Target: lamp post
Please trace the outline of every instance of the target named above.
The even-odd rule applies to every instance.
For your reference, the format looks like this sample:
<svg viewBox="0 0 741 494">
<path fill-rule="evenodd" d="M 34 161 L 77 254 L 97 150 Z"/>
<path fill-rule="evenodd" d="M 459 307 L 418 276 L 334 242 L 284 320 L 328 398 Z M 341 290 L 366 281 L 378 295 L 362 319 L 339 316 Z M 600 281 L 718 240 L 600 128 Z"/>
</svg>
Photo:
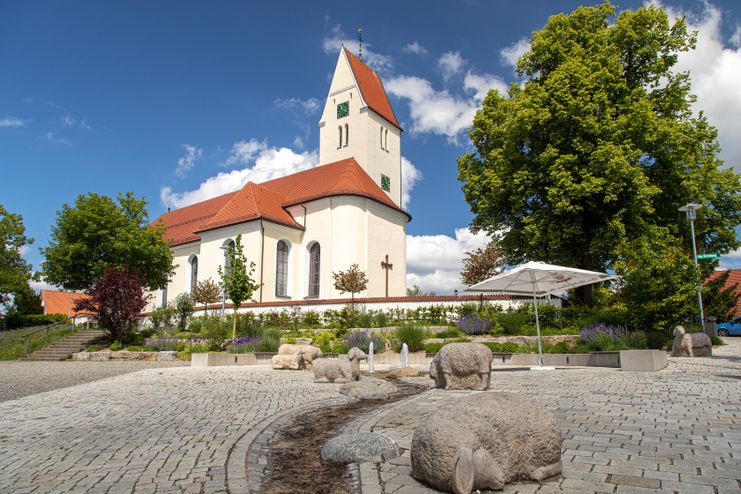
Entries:
<svg viewBox="0 0 741 494">
<path fill-rule="evenodd" d="M 222 287 L 222 300 L 220 316 L 220 320 L 224 321 L 225 310 L 226 292 L 224 287 Z M 223 251 L 224 265 L 225 272 L 227 268 L 227 245 L 223 245 L 219 248 Z"/>
<path fill-rule="evenodd" d="M 698 268 L 698 262 L 696 244 L 695 238 L 694 221 L 696 218 L 696 211 L 702 208 L 703 204 L 691 203 L 679 208 L 679 211 L 687 213 L 685 214 L 690 223 L 694 265 L 697 270 Z M 701 324 L 704 331 L 704 322 L 705 322 L 701 291 L 701 285 L 697 291 L 699 310 L 700 308 L 700 314 Z"/>
</svg>

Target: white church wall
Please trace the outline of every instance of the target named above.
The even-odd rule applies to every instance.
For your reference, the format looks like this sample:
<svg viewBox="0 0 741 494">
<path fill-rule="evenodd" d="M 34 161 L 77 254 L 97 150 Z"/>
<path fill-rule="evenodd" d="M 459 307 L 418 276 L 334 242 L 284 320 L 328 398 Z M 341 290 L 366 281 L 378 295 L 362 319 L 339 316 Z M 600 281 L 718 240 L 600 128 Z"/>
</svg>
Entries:
<svg viewBox="0 0 741 494">
<path fill-rule="evenodd" d="M 364 140 L 367 144 L 364 154 L 357 159 L 378 186 L 382 188 L 381 175 L 383 174 L 390 178 L 390 191 L 385 191 L 398 206 L 402 206 L 401 199 L 401 131 L 371 110 L 367 110 L 368 117 L 365 128 L 366 136 Z"/>
<path fill-rule="evenodd" d="M 386 271 L 382 268 L 381 263 L 387 254 L 393 267 L 388 273 L 389 281 L 389 296 L 402 296 L 406 294 L 406 216 L 399 212 L 383 206 L 373 201 L 368 200 L 368 245 L 369 269 L 368 273 L 370 281 L 369 285 L 369 296 L 386 296 L 385 283 Z"/>
<path fill-rule="evenodd" d="M 263 285 L 260 292 L 256 293 L 256 299 L 266 302 L 281 300 L 299 300 L 303 298 L 300 294 L 298 283 L 299 272 L 297 268 L 300 264 L 297 259 L 301 257 L 303 231 L 269 222 L 264 222 L 265 233 L 262 278 Z M 277 245 L 282 240 L 289 245 L 288 268 L 288 276 L 287 297 L 276 296 Z M 258 261 L 258 276 L 260 264 Z"/>
</svg>

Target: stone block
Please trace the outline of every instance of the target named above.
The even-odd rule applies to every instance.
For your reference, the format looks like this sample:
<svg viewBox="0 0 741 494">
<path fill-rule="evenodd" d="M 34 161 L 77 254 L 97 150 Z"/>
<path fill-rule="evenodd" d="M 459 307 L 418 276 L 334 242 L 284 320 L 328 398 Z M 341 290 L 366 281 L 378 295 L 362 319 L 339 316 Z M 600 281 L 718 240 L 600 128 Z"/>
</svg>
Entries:
<svg viewBox="0 0 741 494">
<path fill-rule="evenodd" d="M 87 352 L 89 355 L 89 360 L 92 361 L 110 361 L 112 352 L 108 351 L 101 351 L 99 352 Z"/>
<path fill-rule="evenodd" d="M 161 361 L 173 361 L 177 359 L 176 352 L 174 351 L 159 351 L 161 352 L 157 352 L 157 355 L 156 360 Z"/>
<path fill-rule="evenodd" d="M 640 371 L 649 372 L 656 371 L 666 368 L 668 360 L 666 352 L 659 350 L 626 350 L 620 352 L 620 358 L 621 370 L 626 371 Z"/>
<path fill-rule="evenodd" d="M 242 354 L 236 354 L 237 358 L 236 365 L 256 365 L 257 361 L 256 357 L 254 353 L 246 353 Z"/>
<path fill-rule="evenodd" d="M 191 366 L 216 366 L 235 365 L 237 361 L 237 354 L 215 353 L 193 353 L 191 356 Z"/>
</svg>

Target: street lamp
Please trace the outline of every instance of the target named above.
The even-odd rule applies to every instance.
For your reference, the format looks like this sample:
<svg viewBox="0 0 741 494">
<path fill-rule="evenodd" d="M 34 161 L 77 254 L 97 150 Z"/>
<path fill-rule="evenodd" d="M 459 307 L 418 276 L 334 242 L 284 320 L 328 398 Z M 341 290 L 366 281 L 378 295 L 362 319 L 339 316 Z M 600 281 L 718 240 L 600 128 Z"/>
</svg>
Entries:
<svg viewBox="0 0 741 494">
<path fill-rule="evenodd" d="M 696 218 L 696 211 L 702 208 L 703 204 L 690 203 L 679 208 L 679 211 L 687 213 L 685 214 L 690 223 L 694 264 L 696 269 L 698 269 L 698 262 L 695 238 L 694 221 Z M 701 324 L 704 331 L 704 314 L 701 291 L 701 286 L 699 286 L 697 291 L 699 310 L 700 308 L 700 314 Z"/>
</svg>

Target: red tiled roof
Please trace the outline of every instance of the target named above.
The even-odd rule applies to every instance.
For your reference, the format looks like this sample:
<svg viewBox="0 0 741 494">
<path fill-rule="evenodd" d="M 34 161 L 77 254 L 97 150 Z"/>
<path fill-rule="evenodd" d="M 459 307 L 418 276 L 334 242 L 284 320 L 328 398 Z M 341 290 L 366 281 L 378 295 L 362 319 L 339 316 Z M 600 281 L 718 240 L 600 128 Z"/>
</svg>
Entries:
<svg viewBox="0 0 741 494">
<path fill-rule="evenodd" d="M 74 311 L 76 301 L 90 297 L 86 294 L 75 292 L 69 292 L 43 289 L 41 292 L 41 298 L 44 311 L 44 314 L 63 314 L 72 317 L 79 314 L 90 314 L 86 311 Z"/>
<path fill-rule="evenodd" d="M 154 223 L 164 224 L 167 228 L 165 236 L 174 246 L 200 240 L 199 232 L 262 218 L 266 220 L 298 229 L 303 229 L 284 208 L 322 198 L 343 195 L 354 195 L 369 198 L 409 216 L 406 212 L 394 203 L 367 174 L 353 157 L 333 163 L 324 165 L 259 184 L 249 182 L 239 191 L 230 193 L 163 214 Z"/>
<path fill-rule="evenodd" d="M 729 271 L 730 273 L 723 288 L 727 288 L 736 285 L 736 294 L 741 295 L 741 269 L 731 269 L 729 270 L 723 270 L 715 271 L 705 280 L 705 284 L 713 280 L 722 274 Z M 735 314 L 737 315 L 741 315 L 741 298 L 740 296 L 736 303 Z"/>
<path fill-rule="evenodd" d="M 348 59 L 363 98 L 369 107 L 389 122 L 398 128 L 402 129 L 398 123 L 381 80 L 377 73 L 370 68 L 354 55 L 347 48 L 343 48 Z"/>
</svg>

